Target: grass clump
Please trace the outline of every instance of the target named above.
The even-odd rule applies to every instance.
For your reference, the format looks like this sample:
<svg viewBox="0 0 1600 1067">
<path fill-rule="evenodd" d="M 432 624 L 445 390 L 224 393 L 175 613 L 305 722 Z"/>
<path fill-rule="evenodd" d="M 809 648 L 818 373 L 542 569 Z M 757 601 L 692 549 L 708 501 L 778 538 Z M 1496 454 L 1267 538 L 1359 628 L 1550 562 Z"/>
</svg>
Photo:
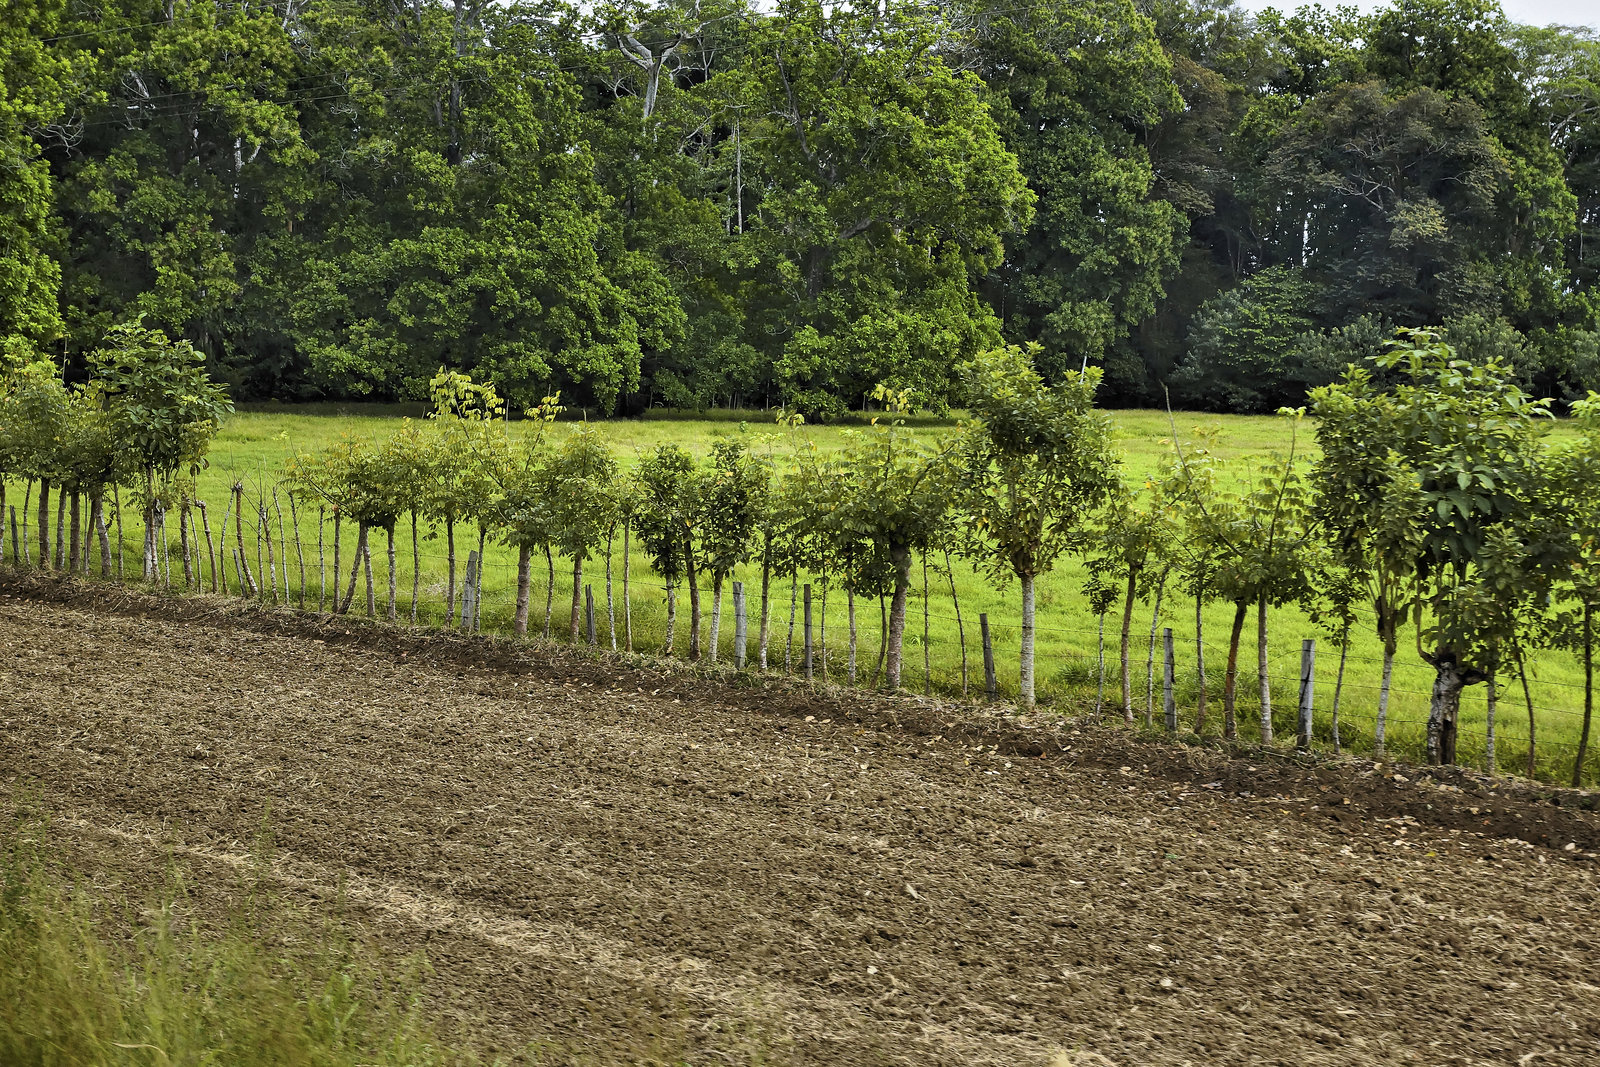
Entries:
<svg viewBox="0 0 1600 1067">
<path fill-rule="evenodd" d="M 268 909 L 252 905 L 216 924 L 185 919 L 182 885 L 171 884 L 152 905 L 119 905 L 50 875 L 39 858 L 14 840 L 8 844 L 0 893 L 0 1063 L 12 1067 L 94 1067 L 98 1065 L 228 1065 L 232 1067 L 353 1067 L 361 1065 L 428 1065 L 464 1062 L 435 1041 L 404 984 L 388 983 L 348 945 L 322 938 L 313 952 L 269 954 Z"/>
</svg>

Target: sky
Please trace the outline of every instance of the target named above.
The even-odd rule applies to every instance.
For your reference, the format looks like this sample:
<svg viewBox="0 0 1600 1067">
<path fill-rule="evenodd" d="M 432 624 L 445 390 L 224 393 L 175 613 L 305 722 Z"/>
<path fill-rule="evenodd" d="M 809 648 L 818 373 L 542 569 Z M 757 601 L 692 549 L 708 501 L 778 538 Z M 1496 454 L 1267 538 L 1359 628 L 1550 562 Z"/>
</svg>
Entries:
<svg viewBox="0 0 1600 1067">
<path fill-rule="evenodd" d="M 1500 0 L 1502 8 L 1510 19 L 1518 22 L 1535 25 L 1554 24 L 1595 27 L 1600 26 L 1600 0 Z M 1242 6 L 1255 10 L 1271 6 L 1287 12 L 1300 5 L 1294 0 L 1239 0 Z M 1380 0 L 1324 0 L 1324 6 L 1333 7 L 1345 2 L 1365 11 L 1384 5 Z"/>
</svg>

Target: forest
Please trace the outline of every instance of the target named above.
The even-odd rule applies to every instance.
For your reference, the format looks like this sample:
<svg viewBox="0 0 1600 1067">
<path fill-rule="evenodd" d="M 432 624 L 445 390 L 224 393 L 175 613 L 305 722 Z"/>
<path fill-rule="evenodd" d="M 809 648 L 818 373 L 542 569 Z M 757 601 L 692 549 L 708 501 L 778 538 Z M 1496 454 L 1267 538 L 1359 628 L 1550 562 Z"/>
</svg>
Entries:
<svg viewBox="0 0 1600 1067">
<path fill-rule="evenodd" d="M 138 321 L 190 343 L 236 400 L 424 400 L 440 367 L 494 383 L 517 411 L 555 393 L 594 414 L 779 404 L 819 422 L 866 405 L 881 385 L 935 410 L 956 400 L 956 366 L 1002 344 L 1037 344 L 1043 378 L 1100 367 L 1102 404 L 1258 412 L 1299 404 L 1402 327 L 1433 327 L 1467 361 L 1506 363 L 1526 392 L 1564 405 L 1600 383 L 1600 42 L 1593 31 L 1513 25 L 1491 0 L 1400 0 L 1369 15 L 1319 8 L 1252 14 L 1225 0 L 964 0 L 887 4 L 689 0 L 580 6 L 520 0 L 7 0 L 0 26 L 0 335 L 9 367 L 48 358 L 79 383 L 112 330 Z"/>
</svg>

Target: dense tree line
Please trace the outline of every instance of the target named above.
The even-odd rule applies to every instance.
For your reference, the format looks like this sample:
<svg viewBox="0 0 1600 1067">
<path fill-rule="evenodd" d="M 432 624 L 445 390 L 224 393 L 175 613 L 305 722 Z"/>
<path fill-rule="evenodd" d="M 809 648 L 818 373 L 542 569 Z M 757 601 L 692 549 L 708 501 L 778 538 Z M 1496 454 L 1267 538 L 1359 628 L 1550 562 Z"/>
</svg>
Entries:
<svg viewBox="0 0 1600 1067">
<path fill-rule="evenodd" d="M 521 408 L 557 391 L 591 409 L 779 403 L 817 418 L 862 405 L 880 383 L 938 405 L 955 397 L 955 365 L 1001 343 L 1038 343 L 1047 381 L 1090 364 L 1104 368 L 1103 398 L 1243 410 L 1297 403 L 1401 326 L 1434 326 L 1473 359 L 1504 358 L 1531 392 L 1565 401 L 1600 381 L 1600 43 L 1592 32 L 1511 25 L 1490 0 L 1401 0 L 1374 13 L 1247 14 L 1227 0 L 929 0 L 901 5 L 662 0 L 578 8 L 550 0 L 7 0 L 0 30 L 0 333 L 12 365 L 44 353 L 81 381 L 112 328 L 138 318 L 188 341 L 236 397 L 423 399 L 439 365 L 493 382 Z"/>
</svg>

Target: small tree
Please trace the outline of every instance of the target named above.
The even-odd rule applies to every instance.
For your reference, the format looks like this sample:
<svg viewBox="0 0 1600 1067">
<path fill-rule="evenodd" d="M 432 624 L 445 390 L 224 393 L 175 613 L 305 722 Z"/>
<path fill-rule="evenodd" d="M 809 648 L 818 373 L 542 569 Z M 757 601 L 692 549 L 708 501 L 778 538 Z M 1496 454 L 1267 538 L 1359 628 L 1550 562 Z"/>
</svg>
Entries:
<svg viewBox="0 0 1600 1067">
<path fill-rule="evenodd" d="M 1498 528 L 1516 525 L 1529 514 L 1543 456 L 1534 421 L 1547 412 L 1547 402 L 1531 399 L 1517 386 L 1513 369 L 1499 363 L 1473 364 L 1461 359 L 1431 331 L 1403 331 L 1385 353 L 1371 360 L 1386 377 L 1381 383 L 1367 366 L 1352 367 L 1340 383 L 1313 392 L 1324 456 L 1318 468 L 1323 514 L 1349 545 L 1371 540 L 1387 517 L 1382 510 L 1385 492 L 1404 493 L 1403 510 L 1415 524 L 1413 536 L 1404 540 L 1391 567 L 1413 584 L 1421 656 L 1435 671 L 1428 722 L 1428 755 L 1431 762 L 1453 762 L 1460 695 L 1467 686 L 1485 681 L 1491 650 L 1466 590 L 1478 579 L 1490 535 Z M 1359 455 L 1358 448 L 1387 459 L 1381 466 Z"/>
<path fill-rule="evenodd" d="M 429 414 L 433 431 L 420 460 L 427 473 L 421 511 L 431 522 L 444 526 L 447 554 L 447 618 L 455 614 L 458 563 L 455 537 L 457 524 L 473 519 L 488 520 L 496 487 L 485 459 L 504 449 L 506 438 L 506 406 L 491 383 L 475 383 L 469 375 L 441 368 L 430 382 L 431 410 Z"/>
<path fill-rule="evenodd" d="M 30 484 L 38 482 L 39 496 L 37 538 L 40 567 L 49 567 L 49 495 L 51 486 L 61 477 L 65 454 L 71 434 L 72 397 L 52 364 L 41 361 L 20 365 L 6 376 L 4 401 L 0 416 L 3 421 L 9 468 L 22 475 Z M 25 494 L 24 511 L 26 520 L 27 498 Z"/>
<path fill-rule="evenodd" d="M 1125 588 L 1120 636 L 1121 707 L 1125 724 L 1132 726 L 1135 720 L 1132 702 L 1131 641 L 1134 608 L 1140 597 L 1152 594 L 1162 577 L 1175 532 L 1172 510 L 1156 482 L 1146 481 L 1146 496 L 1141 497 L 1119 485 L 1111 497 L 1104 522 L 1095 534 L 1095 545 L 1101 552 L 1092 567 L 1095 576 L 1109 584 L 1120 584 Z"/>
<path fill-rule="evenodd" d="M 893 575 L 886 648 L 885 686 L 893 690 L 901 685 L 904 635 L 913 552 L 925 553 L 944 530 L 950 499 L 950 469 L 944 456 L 920 445 L 904 428 L 903 415 L 910 410 L 911 390 L 894 391 L 881 384 L 872 394 L 891 413 L 888 420 L 874 419 L 869 433 L 851 435 L 835 484 L 841 489 L 841 505 L 834 522 L 840 546 L 850 549 L 858 539 L 866 542 L 876 554 L 888 560 Z M 852 594 L 870 572 L 871 554 L 849 553 L 846 583 Z"/>
<path fill-rule="evenodd" d="M 653 568 L 662 578 L 666 589 L 667 615 L 665 651 L 671 655 L 675 635 L 676 613 L 676 585 L 688 573 L 692 550 L 692 528 L 690 516 L 697 505 L 695 497 L 697 482 L 694 458 L 678 445 L 666 444 L 659 446 L 641 459 L 635 473 L 639 505 L 637 528 Z M 691 648 L 690 658 L 697 658 L 698 648 Z"/>
<path fill-rule="evenodd" d="M 160 492 L 183 467 L 196 476 L 221 421 L 234 408 L 224 389 L 209 379 L 202 356 L 186 341 L 172 341 L 161 331 L 144 327 L 142 320 L 112 327 L 102 347 L 89 356 L 109 416 L 111 437 L 139 472 L 142 482 L 145 522 L 144 578 L 155 578 L 157 509 Z"/>
<path fill-rule="evenodd" d="M 573 587 L 569 637 L 575 644 L 579 638 L 583 564 L 595 549 L 605 542 L 616 521 L 617 462 L 596 431 L 586 424 L 575 429 L 545 463 L 544 479 L 549 498 L 548 506 L 552 543 L 573 562 Z"/>
<path fill-rule="evenodd" d="M 521 638 L 526 636 L 531 592 L 531 560 L 534 549 L 544 549 L 548 562 L 550 550 L 557 536 L 555 512 L 556 488 L 551 482 L 551 469 L 542 450 L 545 430 L 561 410 L 556 396 L 551 396 L 525 414 L 536 420 L 533 431 L 498 454 L 491 471 L 498 488 L 494 525 L 502 530 L 507 543 L 518 550 L 518 570 L 513 627 L 515 637 Z M 549 612 L 554 586 L 552 561 L 547 589 L 546 632 L 548 637 Z"/>
<path fill-rule="evenodd" d="M 955 498 L 965 517 L 964 551 L 994 577 L 1016 576 L 1022 586 L 1022 629 L 1019 698 L 1025 708 L 1034 704 L 1034 583 L 1064 552 L 1081 550 L 1088 542 L 1091 515 L 1106 502 L 1117 482 L 1118 460 L 1112 448 L 1110 419 L 1092 406 L 1100 371 L 1068 372 L 1057 386 L 1047 386 L 1032 365 L 1037 346 L 1025 350 L 1011 346 L 983 353 L 963 370 L 972 421 L 965 426 L 954 446 Z"/>
<path fill-rule="evenodd" d="M 712 573 L 713 601 L 709 640 L 709 658 L 714 664 L 718 657 L 723 583 L 734 568 L 750 558 L 757 528 L 768 506 L 770 472 L 765 464 L 739 443 L 731 440 L 713 442 L 711 461 L 701 476 L 701 484 L 696 495 L 700 512 L 698 524 L 705 563 Z"/>
</svg>

